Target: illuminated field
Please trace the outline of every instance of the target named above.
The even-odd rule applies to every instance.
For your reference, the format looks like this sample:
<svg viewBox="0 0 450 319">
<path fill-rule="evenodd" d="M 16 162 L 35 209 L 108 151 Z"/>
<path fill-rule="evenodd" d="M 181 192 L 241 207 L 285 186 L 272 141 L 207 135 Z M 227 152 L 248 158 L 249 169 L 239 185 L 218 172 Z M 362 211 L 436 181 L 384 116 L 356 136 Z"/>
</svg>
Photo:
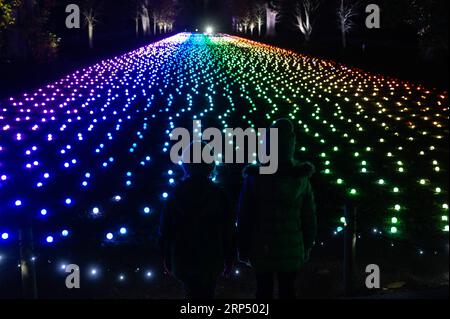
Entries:
<svg viewBox="0 0 450 319">
<path fill-rule="evenodd" d="M 39 90 L 0 102 L 0 249 L 17 243 L 19 227 L 34 221 L 36 248 L 60 250 L 75 245 L 125 244 L 145 242 L 157 225 L 157 214 L 162 203 L 181 176 L 179 169 L 171 164 L 169 158 L 169 132 L 175 127 L 192 125 L 192 119 L 201 119 L 205 127 L 267 127 L 277 118 L 288 117 L 299 125 L 298 157 L 315 163 L 319 172 L 313 181 L 318 200 L 322 236 L 338 234 L 344 225 L 340 206 L 357 207 L 361 233 L 373 233 L 396 240 L 407 240 L 419 246 L 424 242 L 439 245 L 448 241 L 448 98 L 447 93 L 371 74 L 341 65 L 235 37 L 180 34 L 173 37 L 79 71 Z"/>
</svg>

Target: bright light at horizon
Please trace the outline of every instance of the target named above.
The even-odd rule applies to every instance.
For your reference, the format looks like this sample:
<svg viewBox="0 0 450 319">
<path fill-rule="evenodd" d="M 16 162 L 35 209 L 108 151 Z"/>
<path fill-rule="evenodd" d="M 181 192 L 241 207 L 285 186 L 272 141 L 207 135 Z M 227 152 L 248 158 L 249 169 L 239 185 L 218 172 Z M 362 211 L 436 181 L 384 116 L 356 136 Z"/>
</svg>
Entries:
<svg viewBox="0 0 450 319">
<path fill-rule="evenodd" d="M 211 34 L 215 31 L 214 30 L 212 26 L 207 26 L 206 28 L 206 32 L 207 34 Z"/>
</svg>

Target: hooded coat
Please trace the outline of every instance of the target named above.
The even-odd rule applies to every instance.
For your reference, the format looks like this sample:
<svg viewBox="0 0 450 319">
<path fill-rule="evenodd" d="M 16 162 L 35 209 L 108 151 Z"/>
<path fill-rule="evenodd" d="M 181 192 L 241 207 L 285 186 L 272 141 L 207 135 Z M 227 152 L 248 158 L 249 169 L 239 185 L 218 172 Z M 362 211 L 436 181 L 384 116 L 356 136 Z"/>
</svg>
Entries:
<svg viewBox="0 0 450 319">
<path fill-rule="evenodd" d="M 235 219 L 230 210 L 230 206 L 225 193 L 209 179 L 205 177 L 187 178 L 178 185 L 168 202 L 162 215 L 160 233 L 163 253 L 166 265 L 176 278 L 183 282 L 190 282 L 193 278 L 197 278 L 203 282 L 214 282 L 223 271 L 225 263 L 232 262 L 234 257 L 233 234 L 235 227 Z"/>
<path fill-rule="evenodd" d="M 238 221 L 238 244 L 240 260 L 249 260 L 257 272 L 294 272 L 299 270 L 309 257 L 309 253 L 314 244 L 317 228 L 316 208 L 312 189 L 309 179 L 315 168 L 310 164 L 287 164 L 280 167 L 277 173 L 273 175 L 259 175 L 259 166 L 249 166 L 244 171 L 244 186 L 241 194 Z"/>
</svg>

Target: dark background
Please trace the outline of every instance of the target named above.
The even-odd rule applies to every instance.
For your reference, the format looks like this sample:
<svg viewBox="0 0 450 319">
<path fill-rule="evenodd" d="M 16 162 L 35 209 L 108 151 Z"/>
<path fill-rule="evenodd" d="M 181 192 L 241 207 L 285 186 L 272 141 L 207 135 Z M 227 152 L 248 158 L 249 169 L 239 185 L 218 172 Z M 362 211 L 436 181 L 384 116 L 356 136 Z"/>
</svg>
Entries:
<svg viewBox="0 0 450 319">
<path fill-rule="evenodd" d="M 315 18 L 314 29 L 310 43 L 306 44 L 302 35 L 296 26 L 293 14 L 296 0 L 276 0 L 273 4 L 280 7 L 275 37 L 253 36 L 256 40 L 270 43 L 305 53 L 342 62 L 374 72 L 389 75 L 443 89 L 448 88 L 448 22 L 449 2 L 444 0 L 359 0 L 359 15 L 354 21 L 355 25 L 348 37 L 348 48 L 342 49 L 337 16 L 338 0 L 323 0 Z M 141 29 L 138 39 L 135 33 L 135 18 L 139 0 L 92 1 L 54 0 L 23 0 L 23 3 L 34 3 L 35 8 L 32 14 L 25 15 L 21 6 L 17 10 L 18 16 L 14 25 L 0 31 L 0 97 L 4 97 L 37 87 L 44 82 L 51 82 L 80 67 L 89 65 L 101 59 L 123 53 L 169 35 L 160 33 L 143 36 Z M 207 25 L 214 26 L 215 31 L 232 33 L 232 17 L 249 13 L 256 2 L 265 4 L 264 0 L 170 0 L 156 1 L 148 0 L 149 9 L 165 4 L 173 10 L 174 26 L 172 33 L 186 31 L 204 31 Z M 65 26 L 65 7 L 71 3 L 79 3 L 81 11 L 93 7 L 97 21 L 94 36 L 95 49 L 89 49 L 86 24 L 82 28 L 69 30 Z M 364 10 L 368 3 L 380 4 L 381 10 L 381 30 L 370 30 L 366 28 L 364 22 L 367 15 Z M 57 49 L 48 51 L 48 32 L 57 40 Z M 13 40 L 18 38 L 23 40 L 20 46 Z M 423 36 L 418 35 L 420 29 L 427 30 Z M 252 38 L 249 33 L 240 35 Z"/>
</svg>

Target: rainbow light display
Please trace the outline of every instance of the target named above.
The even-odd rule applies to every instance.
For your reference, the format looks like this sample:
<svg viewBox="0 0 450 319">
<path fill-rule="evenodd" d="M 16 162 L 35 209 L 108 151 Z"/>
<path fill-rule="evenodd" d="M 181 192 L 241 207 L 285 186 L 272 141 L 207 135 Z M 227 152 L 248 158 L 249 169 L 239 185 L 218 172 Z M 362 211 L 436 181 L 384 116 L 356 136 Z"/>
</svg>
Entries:
<svg viewBox="0 0 450 319">
<path fill-rule="evenodd" d="M 339 205 L 357 203 L 361 230 L 399 239 L 407 238 L 419 245 L 430 239 L 435 245 L 448 240 L 448 94 L 341 65 L 228 35 L 209 36 L 183 33 L 76 72 L 33 92 L 0 101 L 0 250 L 18 242 L 18 228 L 32 221 L 35 229 L 35 249 L 61 249 L 77 241 L 85 245 L 115 245 L 143 241 L 157 225 L 156 212 L 180 176 L 179 169 L 171 164 L 168 156 L 170 145 L 169 133 L 175 127 L 192 125 L 192 119 L 199 119 L 209 127 L 266 127 L 278 118 L 289 117 L 303 130 L 298 151 L 301 158 L 311 160 L 320 171 L 315 180 L 319 201 L 319 213 L 326 216 L 326 232 L 338 234 L 346 225 Z"/>
</svg>

